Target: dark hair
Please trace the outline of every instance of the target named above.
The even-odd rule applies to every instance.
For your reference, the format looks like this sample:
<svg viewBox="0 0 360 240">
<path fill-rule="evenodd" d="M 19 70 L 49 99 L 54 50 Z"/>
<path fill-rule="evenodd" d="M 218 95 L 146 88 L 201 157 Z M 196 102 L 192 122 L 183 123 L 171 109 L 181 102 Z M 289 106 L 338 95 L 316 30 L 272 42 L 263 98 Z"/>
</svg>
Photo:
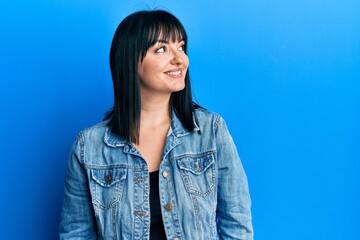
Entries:
<svg viewBox="0 0 360 240">
<path fill-rule="evenodd" d="M 174 42 L 181 39 L 185 41 L 185 46 L 184 50 L 187 54 L 187 35 L 183 26 L 177 18 L 168 12 L 161 10 L 156 10 L 152 11 L 142 11 L 136 12 L 128 16 L 121 22 L 117 28 L 112 41 L 110 52 L 110 65 L 114 90 L 114 107 L 105 115 L 105 120 L 110 120 L 108 124 L 111 127 L 111 131 L 133 142 L 138 143 L 139 139 L 141 101 L 138 71 L 138 62 L 143 60 L 149 48 L 155 44 L 160 38 Z M 193 102 L 190 82 L 189 71 L 187 71 L 185 78 L 185 88 L 181 91 L 172 93 L 170 100 L 170 106 L 180 120 L 184 127 L 189 131 L 193 131 L 194 127 L 193 117 L 194 109 L 199 106 Z"/>
</svg>

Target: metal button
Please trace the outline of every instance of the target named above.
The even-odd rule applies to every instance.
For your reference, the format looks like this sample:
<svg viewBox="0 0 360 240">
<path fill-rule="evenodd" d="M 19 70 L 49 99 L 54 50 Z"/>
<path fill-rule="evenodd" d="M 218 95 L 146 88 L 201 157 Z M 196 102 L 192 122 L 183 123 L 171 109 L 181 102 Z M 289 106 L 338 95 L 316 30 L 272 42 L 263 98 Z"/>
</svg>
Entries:
<svg viewBox="0 0 360 240">
<path fill-rule="evenodd" d="M 162 172 L 162 176 L 165 178 L 168 178 L 169 176 L 169 172 L 165 170 L 165 171 Z"/>
<path fill-rule="evenodd" d="M 111 173 L 109 173 L 105 176 L 105 180 L 107 183 L 111 182 L 112 178 L 112 177 Z"/>
<path fill-rule="evenodd" d="M 172 209 L 172 204 L 171 203 L 167 203 L 165 206 L 165 208 L 167 211 L 171 211 Z"/>
</svg>

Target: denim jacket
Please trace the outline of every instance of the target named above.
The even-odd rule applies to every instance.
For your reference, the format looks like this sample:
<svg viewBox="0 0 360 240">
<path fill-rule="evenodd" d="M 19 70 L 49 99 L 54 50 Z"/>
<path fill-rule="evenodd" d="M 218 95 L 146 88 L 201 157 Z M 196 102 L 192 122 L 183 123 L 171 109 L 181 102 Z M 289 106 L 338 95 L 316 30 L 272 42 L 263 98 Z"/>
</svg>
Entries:
<svg viewBox="0 0 360 240">
<path fill-rule="evenodd" d="M 219 115 L 203 109 L 197 109 L 194 115 L 195 129 L 191 132 L 185 129 L 174 113 L 165 145 L 159 170 L 159 181 L 160 203 L 162 207 L 162 216 L 167 239 L 184 240 L 240 239 L 247 240 L 253 239 L 252 221 L 250 207 L 251 203 L 249 193 L 247 179 L 234 144 L 224 121 Z M 71 150 L 65 184 L 64 196 L 60 227 L 60 239 L 107 239 L 130 240 L 149 239 L 150 223 L 149 184 L 149 174 L 147 165 L 140 153 L 131 142 L 112 133 L 105 122 L 80 132 Z"/>
</svg>

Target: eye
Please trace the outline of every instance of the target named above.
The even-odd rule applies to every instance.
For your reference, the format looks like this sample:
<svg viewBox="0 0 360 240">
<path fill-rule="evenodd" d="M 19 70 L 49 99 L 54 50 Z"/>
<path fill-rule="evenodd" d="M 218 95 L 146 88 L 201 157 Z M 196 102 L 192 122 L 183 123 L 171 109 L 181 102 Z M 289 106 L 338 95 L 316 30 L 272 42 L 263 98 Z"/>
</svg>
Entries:
<svg viewBox="0 0 360 240">
<path fill-rule="evenodd" d="M 162 53 L 166 52 L 166 48 L 167 47 L 163 46 L 158 48 L 154 51 L 157 53 Z"/>
<path fill-rule="evenodd" d="M 180 51 L 185 51 L 185 44 L 183 44 L 177 49 Z"/>
</svg>

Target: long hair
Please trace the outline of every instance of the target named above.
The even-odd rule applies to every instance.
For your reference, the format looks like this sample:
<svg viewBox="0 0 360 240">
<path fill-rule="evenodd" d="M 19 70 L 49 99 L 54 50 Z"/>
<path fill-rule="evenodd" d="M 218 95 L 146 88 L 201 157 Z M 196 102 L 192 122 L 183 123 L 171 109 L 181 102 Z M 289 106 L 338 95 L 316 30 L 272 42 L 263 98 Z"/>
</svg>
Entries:
<svg viewBox="0 0 360 240">
<path fill-rule="evenodd" d="M 182 39 L 185 43 L 184 50 L 187 54 L 187 34 L 181 22 L 174 15 L 162 10 L 157 10 L 153 11 L 142 11 L 136 12 L 128 16 L 121 22 L 117 28 L 112 41 L 110 52 L 110 67 L 112 76 L 114 92 L 114 104 L 113 109 L 106 113 L 105 120 L 109 120 L 108 125 L 113 133 L 117 134 L 135 143 L 139 143 L 140 116 L 141 106 L 140 85 L 138 71 L 138 63 L 146 56 L 147 50 L 157 42 L 160 38 L 174 42 L 178 39 Z M 181 91 L 172 93 L 170 99 L 170 106 L 180 120 L 184 127 L 189 131 L 193 131 L 194 127 L 193 117 L 194 109 L 199 106 L 193 102 L 190 82 L 189 71 L 187 71 L 185 78 L 185 88 Z"/>
</svg>

